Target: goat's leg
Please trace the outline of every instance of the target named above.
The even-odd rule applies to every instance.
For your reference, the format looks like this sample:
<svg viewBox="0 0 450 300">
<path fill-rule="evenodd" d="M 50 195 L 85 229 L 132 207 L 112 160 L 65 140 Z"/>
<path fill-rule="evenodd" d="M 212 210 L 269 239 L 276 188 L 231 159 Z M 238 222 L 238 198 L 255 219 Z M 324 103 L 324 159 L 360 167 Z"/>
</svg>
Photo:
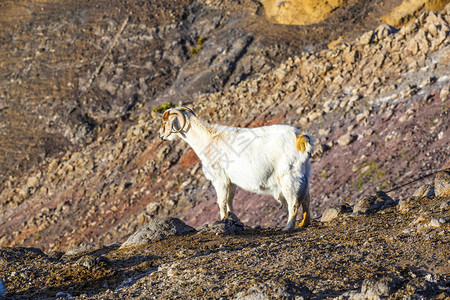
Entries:
<svg viewBox="0 0 450 300">
<path fill-rule="evenodd" d="M 309 208 L 310 204 L 310 196 L 309 191 L 302 203 L 303 213 L 303 219 L 299 225 L 299 227 L 307 227 L 311 222 L 310 212 Z"/>
<path fill-rule="evenodd" d="M 227 212 L 234 212 L 233 205 L 233 201 L 236 189 L 236 185 L 230 182 L 230 183 L 228 186 L 229 190 L 227 196 L 228 196 L 226 200 L 227 206 Z"/>
<path fill-rule="evenodd" d="M 233 185 L 229 180 L 225 180 L 221 181 L 220 180 L 213 182 L 213 184 L 215 188 L 217 196 L 217 201 L 219 208 L 220 216 L 221 220 L 225 218 L 229 209 L 232 204 L 230 200 L 231 196 L 233 196 L 234 192 L 234 188 L 231 186 Z"/>
<path fill-rule="evenodd" d="M 284 230 L 286 231 L 291 229 L 294 227 L 296 219 L 298 212 L 298 207 L 299 207 L 297 199 L 296 198 L 294 199 L 289 199 L 288 202 L 288 221 L 286 226 Z"/>
<path fill-rule="evenodd" d="M 287 205 L 288 215 L 288 219 L 287 224 L 284 230 L 286 231 L 292 229 L 295 225 L 296 220 L 300 203 L 299 202 L 299 194 L 298 192 L 302 183 L 294 180 L 293 180 L 291 176 L 287 175 L 280 178 L 279 185 Z"/>
</svg>

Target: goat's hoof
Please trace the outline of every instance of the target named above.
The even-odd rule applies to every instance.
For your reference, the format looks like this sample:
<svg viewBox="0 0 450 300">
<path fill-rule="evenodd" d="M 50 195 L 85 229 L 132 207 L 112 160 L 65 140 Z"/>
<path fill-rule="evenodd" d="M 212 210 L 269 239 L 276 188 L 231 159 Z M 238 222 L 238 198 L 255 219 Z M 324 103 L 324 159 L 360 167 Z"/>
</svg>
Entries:
<svg viewBox="0 0 450 300">
<path fill-rule="evenodd" d="M 299 227 L 305 228 L 309 226 L 311 222 L 311 220 L 309 212 L 304 212 L 303 214 L 303 218 L 301 222 L 299 223 Z"/>
<path fill-rule="evenodd" d="M 310 224 L 310 222 L 308 221 L 302 220 L 302 222 L 300 222 L 299 227 L 304 228 L 308 227 Z"/>
<path fill-rule="evenodd" d="M 293 225 L 289 225 L 291 226 L 287 226 L 282 230 L 285 232 L 292 230 L 294 227 Z"/>
</svg>

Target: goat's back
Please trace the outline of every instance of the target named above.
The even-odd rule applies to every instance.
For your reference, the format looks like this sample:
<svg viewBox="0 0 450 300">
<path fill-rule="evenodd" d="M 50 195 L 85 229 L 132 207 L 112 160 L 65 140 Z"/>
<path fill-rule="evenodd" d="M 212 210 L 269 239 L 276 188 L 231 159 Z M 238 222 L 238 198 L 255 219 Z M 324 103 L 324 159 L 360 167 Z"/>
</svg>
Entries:
<svg viewBox="0 0 450 300">
<path fill-rule="evenodd" d="M 225 150 L 222 157 L 217 161 L 230 179 L 233 182 L 245 189 L 250 191 L 274 194 L 278 188 L 278 178 L 286 174 L 290 174 L 293 176 L 303 177 L 306 172 L 309 155 L 307 152 L 297 149 L 297 140 L 300 133 L 296 128 L 285 125 L 275 125 L 255 128 L 241 128 L 223 127 L 220 138 L 216 141 L 218 148 Z"/>
</svg>

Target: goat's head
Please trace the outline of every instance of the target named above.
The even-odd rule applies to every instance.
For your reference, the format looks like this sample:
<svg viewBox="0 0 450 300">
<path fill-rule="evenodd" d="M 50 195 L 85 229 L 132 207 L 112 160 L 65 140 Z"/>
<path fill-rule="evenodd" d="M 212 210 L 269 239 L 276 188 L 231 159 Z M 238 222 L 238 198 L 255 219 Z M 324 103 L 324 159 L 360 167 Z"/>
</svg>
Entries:
<svg viewBox="0 0 450 300">
<path fill-rule="evenodd" d="M 183 107 L 169 109 L 164 112 L 160 130 L 159 131 L 160 136 L 162 140 L 173 140 L 178 137 L 181 132 L 186 129 L 186 124 L 191 115 L 196 116 L 194 112 L 190 108 L 182 106 Z"/>
</svg>

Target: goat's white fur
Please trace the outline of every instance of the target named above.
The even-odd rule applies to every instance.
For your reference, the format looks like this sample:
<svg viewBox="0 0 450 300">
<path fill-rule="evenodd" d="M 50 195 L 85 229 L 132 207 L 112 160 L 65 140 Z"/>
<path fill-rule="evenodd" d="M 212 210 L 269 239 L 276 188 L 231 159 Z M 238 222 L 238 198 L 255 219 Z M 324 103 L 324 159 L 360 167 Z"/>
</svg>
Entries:
<svg viewBox="0 0 450 300">
<path fill-rule="evenodd" d="M 207 179 L 211 180 L 217 194 L 217 200 L 222 220 L 233 208 L 233 201 L 236 185 L 248 191 L 258 193 L 271 195 L 280 202 L 283 209 L 288 211 L 288 220 L 285 230 L 290 229 L 294 226 L 299 206 L 301 203 L 303 208 L 303 220 L 300 226 L 306 226 L 310 223 L 309 202 L 310 157 L 313 151 L 313 144 L 312 139 L 309 135 L 301 134 L 299 130 L 293 127 L 285 125 L 275 125 L 256 128 L 239 128 L 208 124 L 198 119 L 192 111 L 182 107 L 177 109 L 168 109 L 164 115 L 160 135 L 163 140 L 173 140 L 179 137 L 189 144 L 201 160 L 204 173 Z M 303 145 L 299 149 L 299 137 Z"/>
</svg>

